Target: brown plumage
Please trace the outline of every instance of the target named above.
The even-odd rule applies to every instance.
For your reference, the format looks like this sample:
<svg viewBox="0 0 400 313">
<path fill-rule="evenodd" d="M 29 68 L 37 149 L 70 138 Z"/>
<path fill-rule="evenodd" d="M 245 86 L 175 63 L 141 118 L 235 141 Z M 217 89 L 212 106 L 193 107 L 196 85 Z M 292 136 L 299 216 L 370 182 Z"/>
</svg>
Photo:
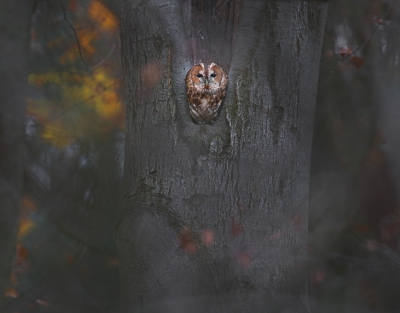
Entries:
<svg viewBox="0 0 400 313">
<path fill-rule="evenodd" d="M 226 94 L 226 89 L 228 81 L 228 77 L 220 67 L 214 63 L 211 63 L 206 69 L 203 62 L 192 67 L 187 74 L 185 79 L 187 90 L 187 94 L 190 112 L 191 116 L 195 123 L 200 124 L 206 123 L 208 124 L 212 124 L 218 116 L 221 106 Z"/>
</svg>

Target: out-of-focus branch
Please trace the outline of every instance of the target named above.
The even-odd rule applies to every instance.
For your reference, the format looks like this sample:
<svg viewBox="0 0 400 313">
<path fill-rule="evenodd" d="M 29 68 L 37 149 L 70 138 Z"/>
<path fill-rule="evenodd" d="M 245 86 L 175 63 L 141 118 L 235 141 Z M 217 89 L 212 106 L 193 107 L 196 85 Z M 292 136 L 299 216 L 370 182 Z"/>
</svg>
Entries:
<svg viewBox="0 0 400 313">
<path fill-rule="evenodd" d="M 60 4 L 62 8 L 64 19 L 72 30 L 73 30 L 74 34 L 76 40 L 79 53 L 81 61 L 83 62 L 87 70 L 88 68 L 89 70 L 88 66 L 83 57 L 81 48 L 79 38 L 78 38 L 76 30 L 68 19 L 66 15 L 66 11 L 63 4 L 61 0 L 60 0 Z"/>
</svg>

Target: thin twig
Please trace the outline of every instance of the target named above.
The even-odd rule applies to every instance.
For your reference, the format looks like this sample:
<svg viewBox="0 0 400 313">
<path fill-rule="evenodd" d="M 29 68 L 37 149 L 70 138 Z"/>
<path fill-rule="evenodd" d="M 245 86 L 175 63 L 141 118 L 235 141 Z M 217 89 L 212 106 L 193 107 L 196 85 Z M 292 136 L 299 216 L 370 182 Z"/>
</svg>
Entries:
<svg viewBox="0 0 400 313">
<path fill-rule="evenodd" d="M 111 49 L 111 50 L 105 58 L 103 59 L 97 64 L 91 67 L 90 66 L 90 70 L 93 70 L 99 67 L 105 63 L 105 61 L 107 61 L 112 55 L 115 49 L 116 45 L 117 44 L 114 44 Z"/>
<path fill-rule="evenodd" d="M 94 22 L 90 23 L 81 27 L 77 28 L 76 31 L 80 31 L 84 29 L 92 26 L 98 24 L 98 22 Z M 105 19 L 106 18 L 102 19 L 105 20 Z"/>
<path fill-rule="evenodd" d="M 73 31 L 74 33 L 75 38 L 77 43 L 79 53 L 81 60 L 84 64 L 87 70 L 89 70 L 88 66 L 84 60 L 83 57 L 80 45 L 79 39 L 78 37 L 75 29 L 68 19 L 66 15 L 66 12 L 62 2 L 62 0 L 60 0 L 61 8 L 62 6 L 63 15 L 65 20 Z"/>
<path fill-rule="evenodd" d="M 343 62 L 344 60 L 349 58 L 354 55 L 359 50 L 372 40 L 373 37 L 376 32 L 381 25 L 379 24 L 378 24 L 373 31 L 367 40 L 365 41 L 360 45 L 353 51 L 349 54 L 347 54 L 340 59 L 337 59 L 323 63 L 320 64 L 323 65 L 339 61 L 341 61 Z M 385 12 L 383 13 L 377 18 L 374 20 L 376 21 L 380 19 L 385 15 L 392 10 L 393 10 L 394 6 L 397 4 L 398 0 L 395 0 L 395 1 L 391 8 L 390 8 Z"/>
<path fill-rule="evenodd" d="M 59 24 L 65 20 L 65 18 L 61 18 L 63 19 L 57 20 L 56 21 L 46 24 L 36 23 L 32 23 L 32 26 L 35 27 L 40 27 L 38 26 L 44 27 L 53 26 Z"/>
</svg>

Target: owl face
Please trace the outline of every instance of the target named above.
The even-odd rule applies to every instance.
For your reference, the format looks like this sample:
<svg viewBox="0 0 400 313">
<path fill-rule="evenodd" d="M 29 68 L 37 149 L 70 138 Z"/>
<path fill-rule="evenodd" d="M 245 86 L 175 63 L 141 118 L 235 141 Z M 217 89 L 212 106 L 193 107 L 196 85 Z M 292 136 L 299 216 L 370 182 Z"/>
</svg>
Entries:
<svg viewBox="0 0 400 313">
<path fill-rule="evenodd" d="M 213 63 L 211 63 L 208 67 L 207 73 L 208 73 L 209 90 L 214 90 L 218 89 L 221 85 L 222 81 L 227 79 L 225 74 L 220 67 Z"/>
<path fill-rule="evenodd" d="M 192 67 L 190 71 L 187 73 L 186 80 L 187 91 L 190 113 L 194 121 L 199 124 L 206 123 L 210 124 L 214 122 L 219 113 L 222 102 L 225 98 L 228 79 L 227 76 L 219 66 L 214 63 L 212 63 L 205 68 L 203 62 Z"/>
<path fill-rule="evenodd" d="M 218 89 L 221 84 L 222 80 L 226 80 L 226 76 L 220 67 L 214 63 L 211 63 L 206 69 L 203 63 L 201 63 L 196 65 L 189 71 L 188 76 L 190 73 L 193 84 L 196 88 L 201 88 L 207 90 L 214 90 Z"/>
<path fill-rule="evenodd" d="M 206 85 L 208 85 L 206 70 L 203 63 L 196 65 L 192 68 L 191 72 L 191 76 L 193 84 L 196 88 L 205 88 Z"/>
</svg>

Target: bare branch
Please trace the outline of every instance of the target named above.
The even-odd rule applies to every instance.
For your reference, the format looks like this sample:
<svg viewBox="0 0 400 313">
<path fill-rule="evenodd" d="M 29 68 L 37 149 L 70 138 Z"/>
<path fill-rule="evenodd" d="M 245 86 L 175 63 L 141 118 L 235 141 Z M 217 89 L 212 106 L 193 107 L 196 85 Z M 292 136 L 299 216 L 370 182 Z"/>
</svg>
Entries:
<svg viewBox="0 0 400 313">
<path fill-rule="evenodd" d="M 79 53 L 81 60 L 84 64 L 87 70 L 89 70 L 87 63 L 84 61 L 80 45 L 79 39 L 78 37 L 75 29 L 68 19 L 66 15 L 66 11 L 63 4 L 61 0 L 60 0 L 61 8 L 62 6 L 63 15 L 65 20 L 73 31 L 74 33 L 75 38 L 77 43 Z"/>
<path fill-rule="evenodd" d="M 114 44 L 111 49 L 107 56 L 103 59 L 97 64 L 91 67 L 90 66 L 90 70 L 93 70 L 103 65 L 105 62 L 106 61 L 111 57 L 115 49 L 116 45 L 117 44 Z"/>
<path fill-rule="evenodd" d="M 320 64 L 323 65 L 324 65 L 335 62 L 340 61 L 344 62 L 345 60 L 350 58 L 355 55 L 355 53 L 371 41 L 374 35 L 377 31 L 380 25 L 379 22 L 377 26 L 376 26 L 371 34 L 368 39 L 358 46 L 355 50 L 348 54 L 347 54 L 340 59 L 337 59 L 330 61 L 322 63 Z M 381 20 L 382 17 L 390 12 L 394 8 L 398 1 L 399 0 L 395 0 L 395 1 L 391 7 L 385 12 L 375 19 L 375 21 Z"/>
</svg>

